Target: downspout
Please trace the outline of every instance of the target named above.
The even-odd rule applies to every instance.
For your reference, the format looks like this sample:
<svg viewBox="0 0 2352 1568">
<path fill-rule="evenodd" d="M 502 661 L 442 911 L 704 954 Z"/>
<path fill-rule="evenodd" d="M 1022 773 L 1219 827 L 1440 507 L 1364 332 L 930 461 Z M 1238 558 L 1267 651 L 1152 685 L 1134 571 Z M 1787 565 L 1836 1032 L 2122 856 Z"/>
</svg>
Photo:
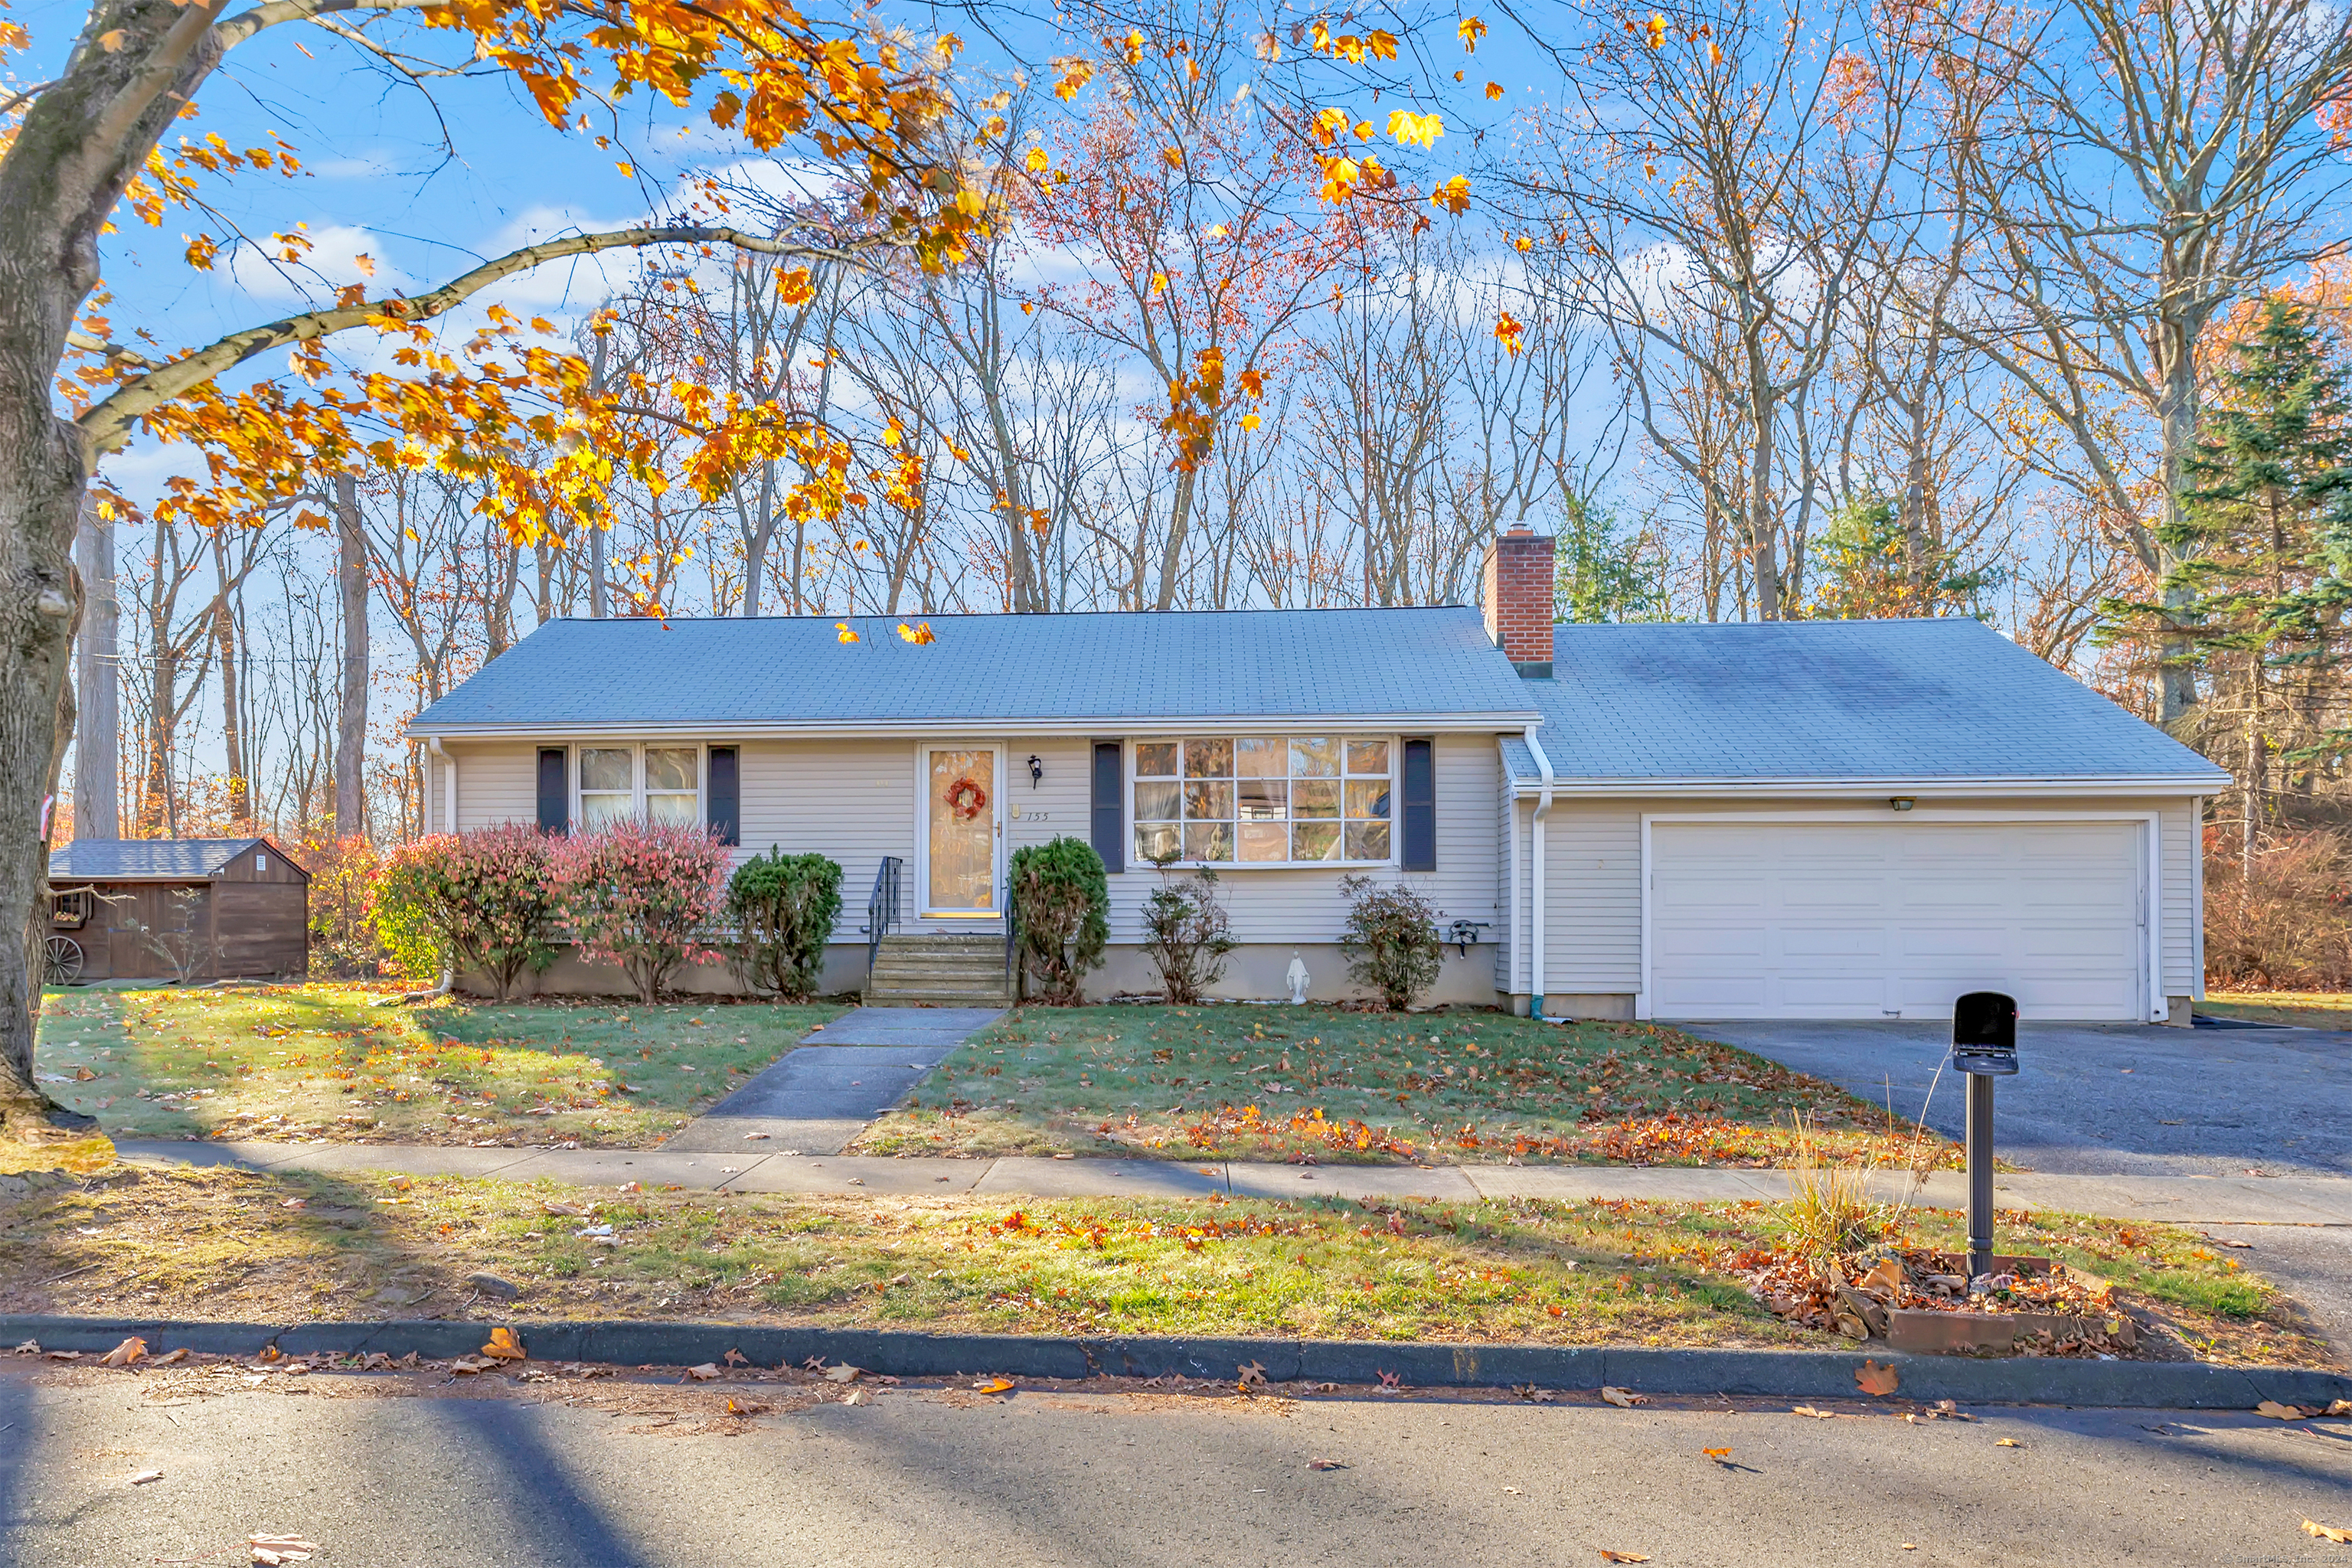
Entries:
<svg viewBox="0 0 2352 1568">
<path fill-rule="evenodd" d="M 429 754 L 442 762 L 445 771 L 444 807 L 442 831 L 453 835 L 457 832 L 457 770 L 455 759 L 445 752 L 440 736 L 428 737 L 427 747 Z"/>
<path fill-rule="evenodd" d="M 1544 1015 L 1546 849 L 1545 821 L 1553 805 L 1556 778 L 1552 766 L 1537 736 L 1538 726 L 1531 724 L 1525 730 L 1525 741 L 1537 763 L 1542 782 L 1539 798 L 1532 815 L 1530 891 L 1531 932 L 1529 945 L 1531 967 L 1530 1018 L 1540 1020 Z"/>
</svg>

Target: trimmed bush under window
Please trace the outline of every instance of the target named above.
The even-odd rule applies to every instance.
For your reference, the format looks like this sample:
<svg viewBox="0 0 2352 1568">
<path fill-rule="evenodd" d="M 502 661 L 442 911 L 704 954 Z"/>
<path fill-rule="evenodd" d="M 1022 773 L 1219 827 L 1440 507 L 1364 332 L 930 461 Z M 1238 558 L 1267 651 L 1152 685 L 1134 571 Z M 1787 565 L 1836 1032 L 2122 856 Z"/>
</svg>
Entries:
<svg viewBox="0 0 2352 1568">
<path fill-rule="evenodd" d="M 775 847 L 737 868 L 728 886 L 726 917 L 736 932 L 732 958 L 739 975 L 750 988 L 797 1002 L 814 994 L 821 981 L 824 952 L 841 906 L 842 868 L 821 854 L 787 855 Z"/>
<path fill-rule="evenodd" d="M 1058 837 L 1046 843 L 1024 847 L 1015 852 L 1011 861 L 1011 893 L 1020 953 L 1025 973 L 1038 981 L 1040 1001 L 1074 1005 L 1081 1000 L 1083 975 L 1101 964 L 1108 938 L 1108 880 L 1103 860 L 1090 844 L 1076 838 Z"/>
</svg>

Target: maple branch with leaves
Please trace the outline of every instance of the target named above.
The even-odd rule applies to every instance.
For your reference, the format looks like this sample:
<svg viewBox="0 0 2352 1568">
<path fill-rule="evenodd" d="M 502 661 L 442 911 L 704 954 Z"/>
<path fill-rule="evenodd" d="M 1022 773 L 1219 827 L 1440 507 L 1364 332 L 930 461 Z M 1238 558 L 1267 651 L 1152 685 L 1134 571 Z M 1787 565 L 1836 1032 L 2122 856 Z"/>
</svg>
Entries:
<svg viewBox="0 0 2352 1568">
<path fill-rule="evenodd" d="M 855 247 L 831 247 L 775 239 L 730 227 L 694 225 L 663 225 L 566 237 L 516 249 L 422 295 L 352 300 L 234 332 L 199 349 L 140 372 L 82 414 L 77 422 L 90 458 L 120 449 L 139 420 L 198 386 L 271 350 L 365 326 L 409 326 L 437 317 L 508 277 L 565 258 L 668 244 L 720 246 L 776 257 L 847 261 L 876 247 L 904 246 L 912 242 L 885 236 Z M 93 342 L 89 346 L 120 360 L 120 350 Z"/>
</svg>

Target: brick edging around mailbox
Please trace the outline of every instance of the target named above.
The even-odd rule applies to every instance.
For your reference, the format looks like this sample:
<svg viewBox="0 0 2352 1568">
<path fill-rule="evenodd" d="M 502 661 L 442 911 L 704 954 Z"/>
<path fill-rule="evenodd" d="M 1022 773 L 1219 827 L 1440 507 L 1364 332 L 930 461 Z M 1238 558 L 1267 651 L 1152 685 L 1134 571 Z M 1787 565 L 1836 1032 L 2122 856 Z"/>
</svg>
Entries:
<svg viewBox="0 0 2352 1568">
<path fill-rule="evenodd" d="M 1235 1338 L 993 1336 L 685 1322 L 573 1321 L 513 1323 L 532 1360 L 677 1367 L 723 1360 L 733 1350 L 759 1367 L 802 1367 L 811 1357 L 905 1378 L 996 1374 L 1042 1379 L 1178 1375 L 1222 1382 L 1254 1362 L 1270 1381 L 1376 1385 L 1389 1373 L 1408 1387 L 1593 1390 L 1606 1384 L 1664 1396 L 1719 1394 L 1813 1399 L 1857 1396 L 1856 1373 L 1871 1356 L 1862 1352 L 1373 1342 Z M 2322 1369 L 2057 1358 L 1979 1359 L 1881 1352 L 1898 1372 L 1897 1397 L 1927 1401 L 2189 1409 L 2250 1409 L 2264 1399 L 2305 1405 L 2352 1397 L 2352 1375 Z M 104 1352 L 134 1333 L 156 1354 L 184 1347 L 196 1353 L 249 1356 L 273 1345 L 285 1355 L 383 1353 L 440 1359 L 478 1352 L 491 1324 L 456 1321 L 263 1324 L 114 1318 L 0 1316 L 0 1343 L 37 1341 L 43 1349 Z"/>
</svg>

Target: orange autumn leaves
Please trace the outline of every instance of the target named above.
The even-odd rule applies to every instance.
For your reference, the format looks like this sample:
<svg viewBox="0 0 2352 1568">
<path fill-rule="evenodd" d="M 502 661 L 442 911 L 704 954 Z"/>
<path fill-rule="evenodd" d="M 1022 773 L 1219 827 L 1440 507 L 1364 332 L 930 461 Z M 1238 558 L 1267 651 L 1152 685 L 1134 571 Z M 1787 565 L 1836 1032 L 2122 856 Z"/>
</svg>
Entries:
<svg viewBox="0 0 2352 1568">
<path fill-rule="evenodd" d="M 625 99 L 640 89 L 679 107 L 700 106 L 713 125 L 740 136 L 754 152 L 772 153 L 798 139 L 813 143 L 829 163 L 863 185 L 861 210 L 900 234 L 916 235 L 926 267 L 959 258 L 978 216 L 954 201 L 961 183 L 954 170 L 922 152 L 950 107 L 943 73 L 961 47 L 951 34 L 925 47 L 876 25 L 816 23 L 782 0 L 635 0 L 587 10 L 494 0 L 448 0 L 422 11 L 426 26 L 472 33 L 479 56 L 514 74 L 551 124 L 565 126 L 582 103 Z"/>
</svg>

